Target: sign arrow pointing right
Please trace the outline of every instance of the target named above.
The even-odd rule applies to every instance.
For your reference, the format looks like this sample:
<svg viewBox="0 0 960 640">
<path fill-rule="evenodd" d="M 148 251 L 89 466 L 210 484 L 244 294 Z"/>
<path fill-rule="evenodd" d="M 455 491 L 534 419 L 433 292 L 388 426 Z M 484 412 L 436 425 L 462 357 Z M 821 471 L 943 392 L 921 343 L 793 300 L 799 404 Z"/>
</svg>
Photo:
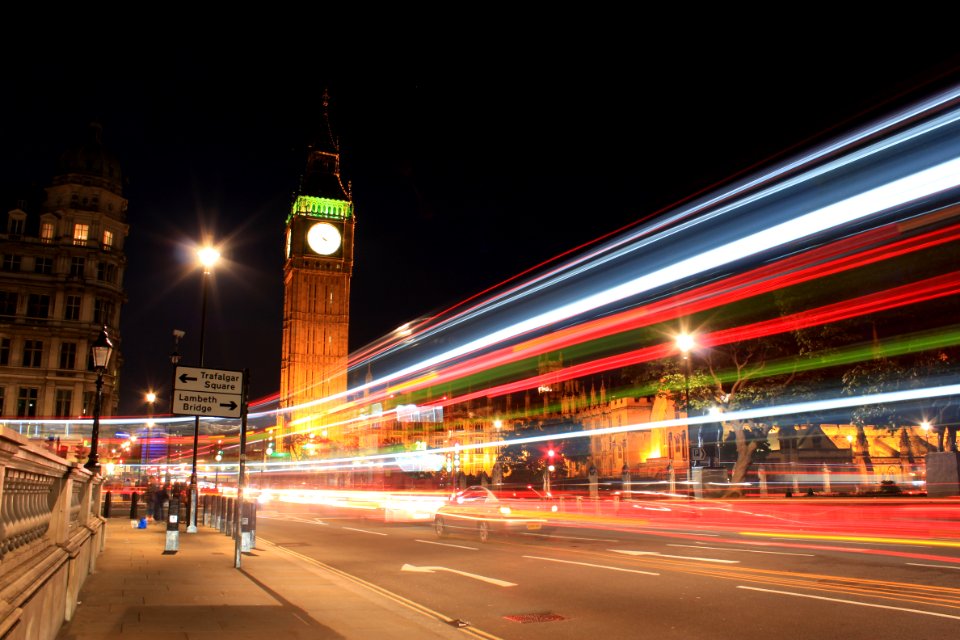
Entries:
<svg viewBox="0 0 960 640">
<path fill-rule="evenodd" d="M 228 403 L 220 403 L 219 406 L 228 408 L 232 411 L 236 409 L 238 405 L 237 405 L 235 401 L 232 400 Z"/>
</svg>

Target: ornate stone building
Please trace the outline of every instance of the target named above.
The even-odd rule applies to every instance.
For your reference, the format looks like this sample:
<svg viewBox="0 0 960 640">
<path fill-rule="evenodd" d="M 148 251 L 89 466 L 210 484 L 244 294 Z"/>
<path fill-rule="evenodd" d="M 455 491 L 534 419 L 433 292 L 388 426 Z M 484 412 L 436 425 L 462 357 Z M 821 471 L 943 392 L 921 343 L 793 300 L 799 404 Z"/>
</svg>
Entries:
<svg viewBox="0 0 960 640">
<path fill-rule="evenodd" d="M 93 409 L 96 376 L 90 358 L 90 345 L 96 340 L 102 328 L 106 326 L 115 350 L 104 376 L 102 415 L 111 416 L 117 404 L 118 373 L 122 365 L 120 327 L 121 306 L 126 300 L 122 284 L 125 267 L 124 242 L 129 230 L 126 220 L 127 200 L 123 197 L 120 164 L 102 145 L 100 124 L 91 124 L 86 142 L 61 154 L 58 173 L 38 203 L 20 199 L 7 213 L 0 235 L 0 413 L 7 418 L 90 417 Z"/>
<path fill-rule="evenodd" d="M 284 296 L 280 393 L 280 408 L 304 407 L 280 414 L 278 448 L 290 447 L 296 434 L 328 426 L 324 416 L 330 407 L 315 401 L 345 393 L 347 386 L 347 367 L 350 281 L 353 265 L 354 213 L 352 195 L 341 179 L 339 146 L 330 129 L 328 107 L 330 97 L 325 93 L 323 98 L 325 133 L 310 149 L 305 174 L 287 217 L 285 235 Z M 343 431 L 333 426 L 321 436 L 334 442 L 342 441 Z"/>
</svg>

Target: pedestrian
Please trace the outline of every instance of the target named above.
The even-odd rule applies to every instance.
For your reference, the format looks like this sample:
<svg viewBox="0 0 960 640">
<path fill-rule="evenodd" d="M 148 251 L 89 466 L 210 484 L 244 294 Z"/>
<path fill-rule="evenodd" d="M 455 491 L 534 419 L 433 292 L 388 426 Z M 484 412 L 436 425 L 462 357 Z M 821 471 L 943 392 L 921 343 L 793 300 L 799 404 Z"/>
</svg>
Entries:
<svg viewBox="0 0 960 640">
<path fill-rule="evenodd" d="M 153 512 L 154 522 L 163 522 L 164 518 L 164 509 L 165 505 L 169 499 L 169 495 L 165 487 L 161 487 L 154 495 Z"/>
</svg>

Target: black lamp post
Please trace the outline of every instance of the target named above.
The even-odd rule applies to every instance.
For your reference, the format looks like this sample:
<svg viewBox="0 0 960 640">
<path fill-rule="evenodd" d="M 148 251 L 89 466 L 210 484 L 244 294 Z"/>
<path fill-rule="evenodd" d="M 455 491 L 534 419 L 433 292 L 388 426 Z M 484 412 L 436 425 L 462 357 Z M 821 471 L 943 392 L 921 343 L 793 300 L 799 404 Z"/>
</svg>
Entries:
<svg viewBox="0 0 960 640">
<path fill-rule="evenodd" d="M 94 368 L 97 374 L 96 383 L 96 392 L 93 411 L 93 420 L 91 440 L 91 452 L 84 466 L 94 474 L 98 474 L 100 470 L 98 450 L 99 432 L 102 397 L 103 375 L 112 354 L 113 346 L 108 336 L 106 326 L 104 326 L 98 338 L 91 346 L 91 352 Z"/>
<path fill-rule="evenodd" d="M 200 367 L 204 367 L 204 347 L 207 301 L 208 295 L 208 283 L 213 267 L 220 258 L 219 250 L 208 246 L 197 251 L 198 258 L 203 268 L 201 321 L 200 334 Z M 197 516 L 196 510 L 198 497 L 197 466 L 199 427 L 199 415 L 195 419 L 192 455 L 192 470 L 190 480 L 190 510 L 188 521 L 187 533 L 194 533 L 198 531 L 196 522 Z"/>
<path fill-rule="evenodd" d="M 178 329 L 173 330 L 174 343 L 173 350 L 170 356 L 170 360 L 174 370 L 174 375 L 181 358 L 179 351 L 179 344 L 181 339 L 185 336 L 185 331 Z M 164 486 L 170 486 L 170 449 L 169 432 L 166 433 L 166 462 Z"/>
<path fill-rule="evenodd" d="M 681 351 L 684 363 L 685 397 L 684 395 L 685 412 L 689 419 L 690 414 L 690 400 L 689 381 L 691 374 L 691 353 L 695 345 L 695 340 L 692 335 L 684 333 L 677 336 L 676 341 L 677 347 Z M 702 449 L 702 435 L 698 424 L 697 430 L 696 445 L 696 450 L 699 456 Z M 688 423 L 688 432 L 689 450 L 692 454 L 694 450 L 694 439 L 690 437 L 691 431 Z M 690 468 L 696 467 L 694 456 L 690 454 Z"/>
</svg>

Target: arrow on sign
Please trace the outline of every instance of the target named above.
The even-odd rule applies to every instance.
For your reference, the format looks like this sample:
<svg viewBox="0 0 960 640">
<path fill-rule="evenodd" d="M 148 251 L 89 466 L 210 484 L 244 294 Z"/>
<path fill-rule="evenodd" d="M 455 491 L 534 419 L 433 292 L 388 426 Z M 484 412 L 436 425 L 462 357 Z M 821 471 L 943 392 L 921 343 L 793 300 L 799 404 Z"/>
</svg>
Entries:
<svg viewBox="0 0 960 640">
<path fill-rule="evenodd" d="M 236 409 L 238 405 L 237 406 L 236 402 L 231 400 L 229 403 L 220 403 L 219 406 L 229 408 L 230 412 Z"/>
<path fill-rule="evenodd" d="M 430 566 L 419 567 L 405 563 L 402 567 L 402 571 L 414 572 L 431 573 L 438 571 L 446 571 L 475 579 L 499 586 L 504 587 L 518 586 L 514 583 L 505 581 L 444 567 Z"/>
<path fill-rule="evenodd" d="M 199 378 L 189 376 L 185 373 L 184 373 L 179 376 L 179 380 L 183 383 L 185 383 L 189 381 L 197 381 L 198 379 Z"/>
</svg>

